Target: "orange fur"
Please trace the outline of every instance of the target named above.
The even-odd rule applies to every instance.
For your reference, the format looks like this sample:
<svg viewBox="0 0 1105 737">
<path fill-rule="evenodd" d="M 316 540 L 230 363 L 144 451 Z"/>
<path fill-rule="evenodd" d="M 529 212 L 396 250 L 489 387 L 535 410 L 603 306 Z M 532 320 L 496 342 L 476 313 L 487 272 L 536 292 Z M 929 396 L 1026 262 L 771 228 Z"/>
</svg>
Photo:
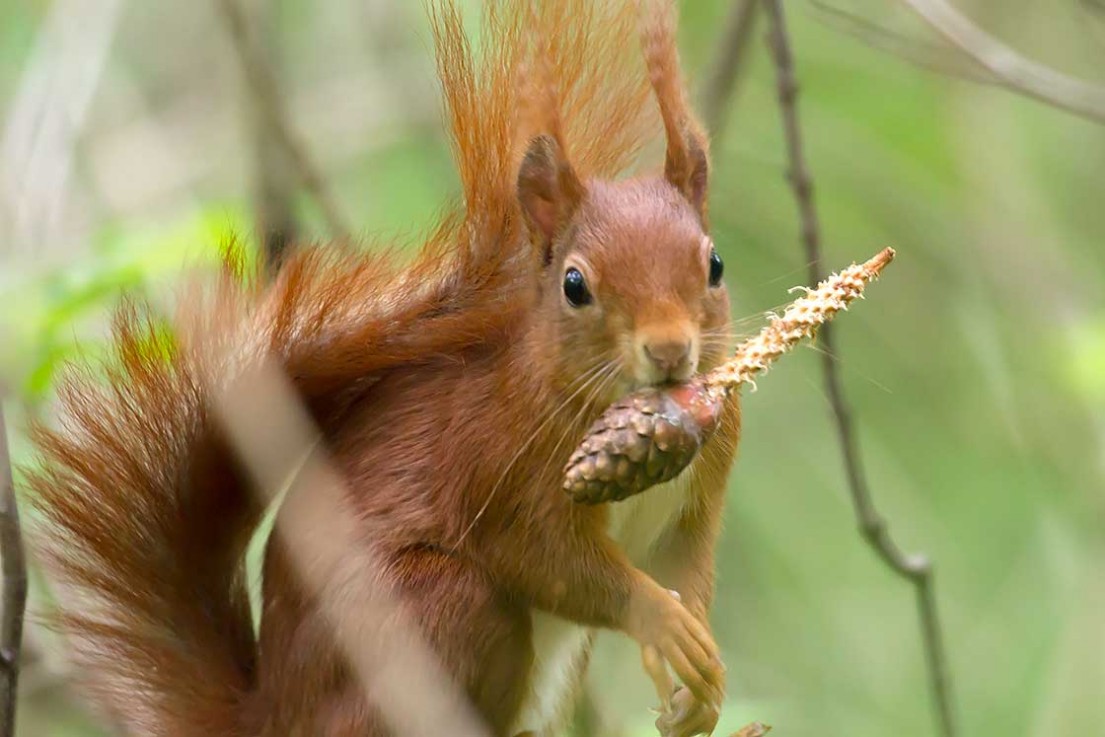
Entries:
<svg viewBox="0 0 1105 737">
<path fill-rule="evenodd" d="M 328 453 L 345 477 L 361 543 L 385 564 L 382 573 L 351 584 L 395 590 L 434 651 L 496 735 L 552 729 L 563 697 L 532 692 L 547 680 L 542 643 L 561 643 L 536 631 L 538 611 L 569 627 L 614 627 L 666 657 L 701 707 L 719 699 L 723 680 L 706 619 L 722 482 L 735 448 L 740 416 L 733 404 L 728 424 L 687 475 L 678 515 L 646 535 L 659 576 L 686 590 L 686 606 L 645 573 L 610 534 L 610 509 L 576 507 L 560 489 L 560 472 L 576 440 L 605 405 L 634 386 L 672 378 L 648 358 L 659 341 L 687 341 L 680 372 L 718 363 L 729 316 L 725 287 L 708 284 L 710 244 L 693 180 L 705 187 L 705 160 L 672 168 L 672 149 L 705 153 L 677 77 L 673 20 L 644 26 L 645 67 L 624 41 L 638 27 L 635 3 L 489 1 L 480 57 L 463 32 L 455 4 L 442 0 L 432 11 L 439 68 L 463 191 L 463 208 L 442 218 L 413 262 L 403 263 L 386 249 L 353 253 L 334 247 L 303 250 L 286 261 L 270 286 L 244 274 L 232 251 L 222 278 L 184 293 L 171 330 L 134 307 L 120 311 L 115 330 L 116 357 L 105 385 L 78 371 L 60 389 L 61 425 L 35 431 L 43 463 L 31 482 L 43 521 L 34 538 L 61 592 L 61 621 L 95 702 L 135 735 L 386 735 L 375 706 L 367 704 L 311 599 L 299 588 L 278 538 L 267 547 L 260 633 L 254 637 L 243 583 L 242 554 L 261 513 L 208 405 L 211 392 L 266 355 L 278 358 L 321 431 Z M 670 141 L 666 175 L 613 181 L 647 139 L 662 130 L 649 91 L 654 90 L 666 119 L 680 120 L 680 140 Z M 568 270 L 578 270 L 591 290 L 587 304 L 570 305 L 562 289 Z M 578 680 L 586 654 L 567 651 L 565 678 Z"/>
</svg>

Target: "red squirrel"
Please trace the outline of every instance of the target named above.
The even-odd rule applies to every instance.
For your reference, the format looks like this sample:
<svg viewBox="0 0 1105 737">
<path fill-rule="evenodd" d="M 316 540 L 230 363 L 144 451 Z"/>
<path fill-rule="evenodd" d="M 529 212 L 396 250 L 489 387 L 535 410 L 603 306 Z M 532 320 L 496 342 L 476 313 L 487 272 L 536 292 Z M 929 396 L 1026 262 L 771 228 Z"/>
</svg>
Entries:
<svg viewBox="0 0 1105 737">
<path fill-rule="evenodd" d="M 269 735 L 380 736 L 391 733 L 363 694 L 274 536 L 264 558 L 261 619 L 255 634 L 244 571 L 244 552 L 264 513 L 212 407 L 211 386 L 264 355 L 280 362 L 349 488 L 345 504 L 363 543 L 383 564 L 383 579 L 362 582 L 394 591 L 444 667 L 494 736 L 548 735 L 562 725 L 582 678 L 596 627 L 620 631 L 663 660 L 683 684 L 659 726 L 669 736 L 712 732 L 724 688 L 724 671 L 708 620 L 725 481 L 740 434 L 735 397 L 697 461 L 676 480 L 620 504 L 576 505 L 562 489 L 562 470 L 577 440 L 605 407 L 634 388 L 677 382 L 719 363 L 727 346 L 729 301 L 707 225 L 708 141 L 686 101 L 675 42 L 674 10 L 667 1 L 599 5 L 586 0 L 499 0 L 485 16 L 482 56 L 474 53 L 451 0 L 436 0 L 431 11 L 438 65 L 463 193 L 463 203 L 443 217 L 413 260 L 378 249 L 309 248 L 290 257 L 269 284 L 228 272 L 214 289 L 187 293 L 169 326 L 140 306 L 121 309 L 112 332 L 116 354 L 104 377 L 75 373 L 59 388 L 59 426 L 34 430 L 41 461 L 30 482 L 41 519 L 35 542 L 60 593 L 59 619 L 94 703 L 132 735 Z M 666 143 L 663 172 L 616 179 L 647 141 L 662 132 Z M 639 34 L 643 55 L 625 41 Z"/>
</svg>

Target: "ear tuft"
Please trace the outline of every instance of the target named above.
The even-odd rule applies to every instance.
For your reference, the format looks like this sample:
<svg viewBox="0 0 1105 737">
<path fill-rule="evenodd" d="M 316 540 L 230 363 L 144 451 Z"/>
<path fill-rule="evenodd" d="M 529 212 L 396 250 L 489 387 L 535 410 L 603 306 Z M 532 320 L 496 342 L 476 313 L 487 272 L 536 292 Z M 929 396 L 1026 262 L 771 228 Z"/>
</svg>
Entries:
<svg viewBox="0 0 1105 737">
<path fill-rule="evenodd" d="M 677 14 L 674 0 L 644 0 L 639 4 L 641 27 L 641 40 L 648 76 L 658 104 L 667 140 L 665 167 L 665 178 L 694 206 L 704 227 L 706 223 L 706 195 L 708 179 L 708 138 L 695 119 L 687 101 L 676 39 Z"/>
<path fill-rule="evenodd" d="M 696 131 L 684 129 L 681 144 L 672 145 L 670 139 L 665 164 L 665 177 L 689 201 L 705 225 L 707 204 L 706 200 L 709 175 L 709 159 L 704 136 Z"/>
<path fill-rule="evenodd" d="M 547 264 L 551 254 L 551 246 L 555 237 L 569 220 L 582 200 L 586 190 L 564 155 L 562 148 L 552 136 L 542 134 L 531 141 L 522 160 L 517 179 L 517 196 L 535 245 L 543 249 L 543 258 Z"/>
</svg>

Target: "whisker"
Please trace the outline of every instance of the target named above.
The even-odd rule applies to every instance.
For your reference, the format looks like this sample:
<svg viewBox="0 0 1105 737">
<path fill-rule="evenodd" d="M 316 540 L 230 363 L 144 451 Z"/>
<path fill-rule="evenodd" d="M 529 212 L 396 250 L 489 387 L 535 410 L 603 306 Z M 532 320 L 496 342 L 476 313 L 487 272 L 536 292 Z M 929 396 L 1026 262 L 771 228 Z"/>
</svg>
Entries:
<svg viewBox="0 0 1105 737">
<path fill-rule="evenodd" d="M 525 442 L 521 444 L 504 469 L 483 503 L 471 521 L 462 532 L 452 547 L 454 553 L 486 512 L 492 500 L 509 473 L 522 455 L 540 435 L 540 434 L 577 396 L 602 377 L 606 368 L 610 364 L 610 359 L 598 359 L 597 363 L 568 385 L 569 390 L 576 383 L 581 384 L 551 412 L 541 422 Z"/>
<path fill-rule="evenodd" d="M 575 428 L 591 403 L 607 389 L 617 378 L 622 366 L 621 359 L 616 359 L 608 365 L 608 370 L 603 372 L 603 378 L 592 389 L 588 397 L 582 402 L 582 406 L 565 429 L 549 454 L 545 464 L 540 473 L 535 476 L 536 479 L 543 479 L 552 461 L 556 456 L 564 442 Z"/>
<path fill-rule="evenodd" d="M 778 303 L 763 310 L 735 318 L 731 318 L 726 327 L 737 326 L 755 322 L 761 323 L 766 321 L 770 315 L 779 313 L 792 304 L 791 300 Z"/>
<path fill-rule="evenodd" d="M 818 259 L 814 259 L 801 266 L 791 270 L 767 281 L 763 282 L 764 285 L 771 285 L 784 280 L 792 280 L 795 274 L 807 272 L 812 265 L 818 261 Z"/>
<path fill-rule="evenodd" d="M 893 390 L 864 372 L 862 368 L 857 368 L 857 364 L 848 360 L 841 356 L 830 351 L 818 342 L 814 341 L 806 341 L 802 347 L 827 357 L 842 367 L 847 365 L 849 372 L 857 375 L 860 379 L 869 383 L 888 394 L 893 394 Z"/>
</svg>

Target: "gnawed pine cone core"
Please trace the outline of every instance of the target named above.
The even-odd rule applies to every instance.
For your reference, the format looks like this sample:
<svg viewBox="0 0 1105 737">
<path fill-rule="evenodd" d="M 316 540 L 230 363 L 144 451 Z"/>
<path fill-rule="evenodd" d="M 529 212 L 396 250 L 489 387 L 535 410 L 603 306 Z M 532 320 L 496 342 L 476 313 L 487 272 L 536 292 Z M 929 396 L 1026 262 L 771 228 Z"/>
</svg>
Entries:
<svg viewBox="0 0 1105 737">
<path fill-rule="evenodd" d="M 887 248 L 871 259 L 832 275 L 786 308 L 782 315 L 772 315 L 768 325 L 755 336 L 741 343 L 728 361 L 680 386 L 642 389 L 615 403 L 595 422 L 565 467 L 564 488 L 577 502 L 591 504 L 618 501 L 678 476 L 692 461 L 717 425 L 726 394 L 747 383 L 804 338 L 812 337 L 818 327 L 863 294 L 864 289 L 894 257 L 894 249 Z"/>
</svg>

